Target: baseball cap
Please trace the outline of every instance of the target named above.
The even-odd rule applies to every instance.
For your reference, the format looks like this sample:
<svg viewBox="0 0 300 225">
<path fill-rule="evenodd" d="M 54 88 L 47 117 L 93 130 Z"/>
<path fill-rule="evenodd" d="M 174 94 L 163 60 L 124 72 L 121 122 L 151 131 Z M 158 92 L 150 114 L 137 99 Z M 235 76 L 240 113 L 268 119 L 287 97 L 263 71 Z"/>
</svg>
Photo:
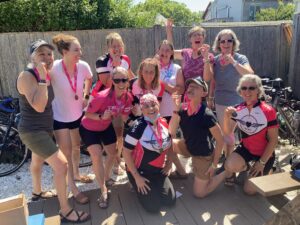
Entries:
<svg viewBox="0 0 300 225">
<path fill-rule="evenodd" d="M 104 56 L 99 57 L 96 62 L 96 70 L 97 74 L 110 73 L 111 71 L 111 70 L 108 66 L 108 62 L 109 58 L 108 55 L 104 55 Z"/>
<path fill-rule="evenodd" d="M 192 78 L 187 79 L 185 83 L 186 83 L 186 87 L 187 86 L 191 83 L 193 82 L 197 84 L 198 85 L 203 87 L 205 92 L 209 91 L 208 90 L 208 86 L 204 80 L 199 76 L 198 77 Z"/>
<path fill-rule="evenodd" d="M 48 43 L 45 40 L 39 39 L 38 40 L 31 43 L 29 48 L 29 52 L 31 56 L 33 52 L 34 53 L 38 48 L 42 46 L 46 46 L 50 48 L 51 50 L 55 50 L 55 49 L 52 45 Z"/>
</svg>

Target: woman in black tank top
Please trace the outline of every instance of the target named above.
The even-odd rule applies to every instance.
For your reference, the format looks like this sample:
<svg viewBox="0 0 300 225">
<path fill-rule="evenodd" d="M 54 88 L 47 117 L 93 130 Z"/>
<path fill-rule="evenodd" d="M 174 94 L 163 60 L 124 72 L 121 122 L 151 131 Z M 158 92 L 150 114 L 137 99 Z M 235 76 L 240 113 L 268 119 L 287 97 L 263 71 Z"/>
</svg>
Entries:
<svg viewBox="0 0 300 225">
<path fill-rule="evenodd" d="M 66 178 L 67 172 L 67 161 L 64 155 L 57 147 L 52 138 L 53 120 L 51 103 L 54 97 L 48 73 L 52 66 L 54 60 L 53 53 L 54 47 L 43 40 L 37 40 L 30 45 L 30 50 L 31 62 L 25 70 L 18 75 L 17 84 L 17 89 L 20 95 L 20 102 L 21 118 L 19 126 L 20 136 L 23 142 L 32 152 L 32 157 L 31 170 L 33 182 L 33 198 L 37 199 L 42 198 L 46 198 L 51 196 L 49 192 L 42 192 L 41 187 L 41 170 L 45 160 L 53 169 L 55 183 L 58 197 L 60 204 L 60 214 L 63 222 L 83 222 L 89 220 L 90 215 L 84 212 L 78 212 L 72 209 L 68 203 L 66 190 L 67 190 Z"/>
</svg>

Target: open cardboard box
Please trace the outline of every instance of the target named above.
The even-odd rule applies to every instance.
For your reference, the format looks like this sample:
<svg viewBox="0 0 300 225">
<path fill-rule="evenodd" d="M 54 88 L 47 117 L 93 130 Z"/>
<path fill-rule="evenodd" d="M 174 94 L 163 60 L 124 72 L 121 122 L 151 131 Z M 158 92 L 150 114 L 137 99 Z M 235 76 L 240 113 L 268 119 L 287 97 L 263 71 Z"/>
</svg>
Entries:
<svg viewBox="0 0 300 225">
<path fill-rule="evenodd" d="M 24 194 L 20 194 L 15 196 L 0 200 L 0 220 L 1 225 L 27 225 L 28 211 L 28 207 L 26 201 L 26 199 Z"/>
</svg>

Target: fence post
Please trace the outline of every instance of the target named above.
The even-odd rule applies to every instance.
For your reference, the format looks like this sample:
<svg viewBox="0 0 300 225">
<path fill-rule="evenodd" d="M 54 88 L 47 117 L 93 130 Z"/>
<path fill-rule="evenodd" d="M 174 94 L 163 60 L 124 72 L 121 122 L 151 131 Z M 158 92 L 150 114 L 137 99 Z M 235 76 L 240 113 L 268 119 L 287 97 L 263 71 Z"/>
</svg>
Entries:
<svg viewBox="0 0 300 225">
<path fill-rule="evenodd" d="M 294 15 L 293 26 L 293 38 L 291 48 L 290 62 L 289 71 L 288 81 L 289 85 L 293 88 L 295 96 L 299 98 L 300 98 L 300 88 L 299 90 L 300 82 L 300 65 L 299 61 L 300 57 L 300 13 L 298 13 Z"/>
</svg>

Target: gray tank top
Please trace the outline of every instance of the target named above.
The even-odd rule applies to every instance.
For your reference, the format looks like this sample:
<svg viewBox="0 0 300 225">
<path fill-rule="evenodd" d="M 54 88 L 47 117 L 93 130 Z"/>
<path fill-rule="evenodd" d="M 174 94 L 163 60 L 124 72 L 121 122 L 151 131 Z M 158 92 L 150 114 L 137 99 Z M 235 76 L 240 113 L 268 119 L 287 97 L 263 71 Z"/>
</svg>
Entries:
<svg viewBox="0 0 300 225">
<path fill-rule="evenodd" d="M 53 118 L 52 105 L 52 101 L 54 97 L 54 93 L 51 85 L 50 85 L 46 88 L 48 88 L 48 101 L 44 112 L 41 113 L 36 111 L 28 102 L 25 96 L 19 93 L 19 101 L 21 117 L 18 127 L 19 132 L 29 132 L 44 131 L 51 132 L 53 129 Z M 36 79 L 38 82 L 38 77 L 32 69 L 26 68 L 25 71 L 26 71 L 33 75 Z"/>
</svg>

